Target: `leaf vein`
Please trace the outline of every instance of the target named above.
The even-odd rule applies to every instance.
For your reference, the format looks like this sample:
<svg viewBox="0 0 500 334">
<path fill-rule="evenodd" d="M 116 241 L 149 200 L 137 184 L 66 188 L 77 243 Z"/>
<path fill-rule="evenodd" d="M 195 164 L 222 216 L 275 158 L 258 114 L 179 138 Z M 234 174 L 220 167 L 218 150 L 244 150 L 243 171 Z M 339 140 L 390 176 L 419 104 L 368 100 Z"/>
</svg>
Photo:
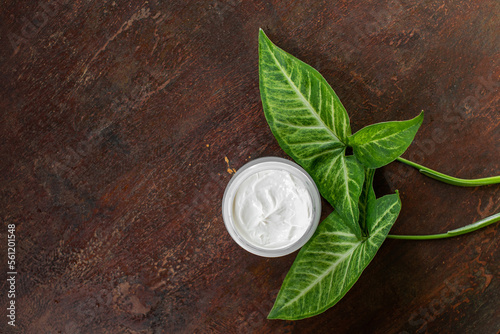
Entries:
<svg viewBox="0 0 500 334">
<path fill-rule="evenodd" d="M 282 72 L 291 87 L 296 93 L 299 96 L 303 103 L 311 112 L 318 120 L 321 124 L 323 124 L 328 131 L 331 135 L 336 141 L 340 141 L 340 140 L 336 134 L 328 127 L 326 125 L 307 99 L 306 99 L 295 84 L 287 74 L 287 73 L 277 59 L 275 53 L 271 52 L 276 64 Z M 290 75 L 290 77 L 292 73 L 291 71 Z M 293 68 L 292 66 L 292 70 L 293 72 Z"/>
</svg>

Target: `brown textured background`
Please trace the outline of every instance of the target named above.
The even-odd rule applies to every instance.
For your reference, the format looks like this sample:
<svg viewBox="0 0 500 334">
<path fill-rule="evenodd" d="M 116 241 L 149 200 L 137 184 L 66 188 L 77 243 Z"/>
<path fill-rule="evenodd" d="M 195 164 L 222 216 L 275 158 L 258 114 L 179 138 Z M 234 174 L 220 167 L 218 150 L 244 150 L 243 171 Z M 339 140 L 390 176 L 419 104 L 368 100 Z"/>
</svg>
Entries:
<svg viewBox="0 0 500 334">
<path fill-rule="evenodd" d="M 427 333 L 497 333 L 500 328 L 499 236 L 498 223 L 468 236 L 440 241 L 419 242 L 387 240 L 352 290 L 337 305 L 317 317 L 297 322 L 265 320 L 280 286 L 296 254 L 276 259 L 259 258 L 240 249 L 225 231 L 220 208 L 224 188 L 234 171 L 253 158 L 270 155 L 285 156 L 270 132 L 263 115 L 258 88 L 257 28 L 262 27 L 275 43 L 318 69 L 334 88 L 350 114 L 353 132 L 373 122 L 409 119 L 425 109 L 425 122 L 405 156 L 438 170 L 461 177 L 482 177 L 500 173 L 500 58 L 500 3 L 496 1 L 315 1 L 273 2 L 232 0 L 226 1 L 9 1 L 2 1 L 0 15 L 0 127 L 0 183 L 1 251 L 0 332 L 33 333 Z M 500 211 L 500 187 L 458 188 L 433 181 L 395 162 L 376 173 L 377 195 L 400 190 L 404 207 L 392 233 L 435 233 L 453 229 Z M 14 331 L 6 323 L 6 225 L 16 223 L 17 251 L 17 326 Z M 332 209 L 324 203 L 324 217 Z"/>
</svg>

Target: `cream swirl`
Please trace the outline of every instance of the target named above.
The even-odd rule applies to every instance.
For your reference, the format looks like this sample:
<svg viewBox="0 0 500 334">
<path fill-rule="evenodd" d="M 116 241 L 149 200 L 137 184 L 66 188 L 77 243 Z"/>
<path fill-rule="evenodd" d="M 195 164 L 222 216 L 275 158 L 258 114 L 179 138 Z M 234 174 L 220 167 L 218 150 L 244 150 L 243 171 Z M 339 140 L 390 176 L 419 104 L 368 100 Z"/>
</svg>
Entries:
<svg viewBox="0 0 500 334">
<path fill-rule="evenodd" d="M 281 248 L 294 243 L 304 234 L 311 223 L 313 212 L 311 197 L 303 182 L 285 170 L 267 170 L 254 173 L 245 179 L 238 188 L 234 199 L 233 208 L 235 227 L 242 236 L 256 246 L 269 249 Z"/>
</svg>

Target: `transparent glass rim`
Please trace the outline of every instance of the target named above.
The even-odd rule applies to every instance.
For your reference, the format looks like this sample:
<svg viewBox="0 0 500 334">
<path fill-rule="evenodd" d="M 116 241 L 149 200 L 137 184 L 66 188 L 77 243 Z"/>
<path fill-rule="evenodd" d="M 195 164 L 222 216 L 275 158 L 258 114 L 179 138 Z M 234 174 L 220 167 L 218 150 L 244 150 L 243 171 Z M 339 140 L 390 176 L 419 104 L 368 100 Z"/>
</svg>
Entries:
<svg viewBox="0 0 500 334">
<path fill-rule="evenodd" d="M 278 257 L 290 254 L 301 248 L 313 235 L 318 225 L 321 214 L 321 198 L 317 186 L 309 174 L 301 167 L 297 164 L 289 160 L 283 158 L 270 156 L 256 159 L 247 163 L 238 170 L 233 176 L 226 187 L 222 201 L 222 212 L 224 223 L 228 232 L 235 242 L 244 249 L 251 253 L 264 257 Z M 241 184 L 246 178 L 255 173 L 264 170 L 284 170 L 289 172 L 303 182 L 310 195 L 313 207 L 312 217 L 306 232 L 296 241 L 284 247 L 273 249 L 269 249 L 256 246 L 245 239 L 237 230 L 233 218 L 232 208 L 236 192 Z"/>
</svg>

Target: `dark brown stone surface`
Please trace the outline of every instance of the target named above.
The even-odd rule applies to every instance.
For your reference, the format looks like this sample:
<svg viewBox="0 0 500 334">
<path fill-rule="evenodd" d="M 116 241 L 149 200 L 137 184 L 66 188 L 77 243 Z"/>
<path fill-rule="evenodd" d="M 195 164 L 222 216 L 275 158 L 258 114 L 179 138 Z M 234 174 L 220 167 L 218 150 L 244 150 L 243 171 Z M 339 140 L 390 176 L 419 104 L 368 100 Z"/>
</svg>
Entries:
<svg viewBox="0 0 500 334">
<path fill-rule="evenodd" d="M 226 232 L 221 215 L 221 198 L 233 171 L 255 157 L 273 155 L 285 157 L 266 124 L 259 97 L 257 39 L 259 26 L 281 47 L 318 69 L 334 88 L 350 114 L 353 131 L 379 121 L 409 119 L 425 109 L 425 122 L 405 156 L 438 170 L 461 177 L 482 177 L 500 173 L 499 61 L 500 7 L 497 1 L 271 1 L 63 1 L 2 1 L 0 15 L 0 157 L 1 277 L 5 277 L 7 269 L 7 224 L 16 225 L 16 328 L 7 325 L 8 287 L 5 278 L 0 286 L 0 333 L 426 333 L 497 333 L 500 328 L 499 234 L 497 224 L 461 238 L 422 242 L 387 240 L 354 287 L 337 305 L 317 317 L 300 321 L 270 321 L 265 318 L 296 254 L 276 259 L 259 258 L 239 248 Z M 392 233 L 442 233 L 500 211 L 500 187 L 458 188 L 429 179 L 395 162 L 377 172 L 375 185 L 378 196 L 399 189 L 404 206 Z M 324 203 L 324 217 L 332 209 Z"/>
</svg>

